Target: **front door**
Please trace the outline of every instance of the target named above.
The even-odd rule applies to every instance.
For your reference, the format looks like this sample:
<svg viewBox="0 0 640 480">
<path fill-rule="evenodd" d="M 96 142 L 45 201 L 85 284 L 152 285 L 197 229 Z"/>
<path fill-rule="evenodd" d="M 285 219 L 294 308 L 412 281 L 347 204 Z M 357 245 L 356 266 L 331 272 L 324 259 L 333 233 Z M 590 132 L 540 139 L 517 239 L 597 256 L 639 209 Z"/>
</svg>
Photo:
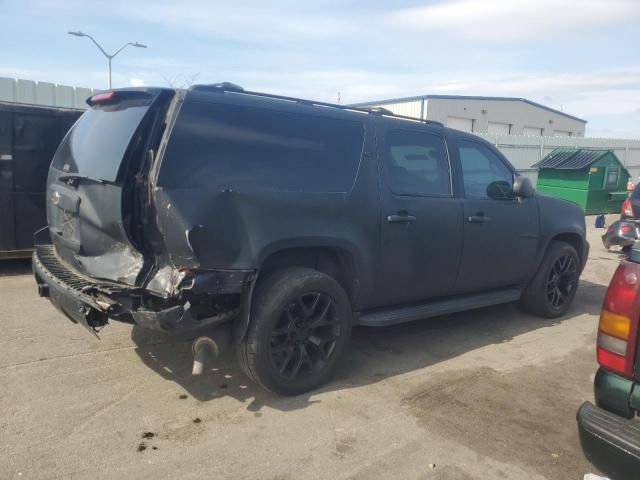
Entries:
<svg viewBox="0 0 640 480">
<path fill-rule="evenodd" d="M 376 305 L 393 305 L 449 295 L 454 285 L 458 269 L 462 242 L 462 202 L 454 194 L 449 157 L 445 141 L 438 131 L 433 132 L 421 126 L 414 128 L 390 129 L 378 133 L 382 169 L 381 200 L 381 220 L 382 244 L 376 293 Z"/>
<path fill-rule="evenodd" d="M 522 284 L 530 278 L 534 269 L 539 240 L 539 215 L 535 196 L 530 198 L 515 199 L 511 189 L 514 173 L 504 160 L 485 144 L 471 140 L 458 140 L 458 155 L 462 173 L 464 189 L 464 238 L 462 250 L 462 262 L 456 285 L 456 292 L 479 291 Z"/>
</svg>

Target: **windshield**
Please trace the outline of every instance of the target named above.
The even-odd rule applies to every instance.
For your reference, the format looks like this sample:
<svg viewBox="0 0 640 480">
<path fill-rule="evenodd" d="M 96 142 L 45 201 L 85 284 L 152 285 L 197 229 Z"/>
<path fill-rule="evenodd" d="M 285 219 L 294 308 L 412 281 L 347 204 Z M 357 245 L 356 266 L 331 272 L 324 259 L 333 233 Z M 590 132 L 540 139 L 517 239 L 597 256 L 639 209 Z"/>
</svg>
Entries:
<svg viewBox="0 0 640 480">
<path fill-rule="evenodd" d="M 116 181 L 123 157 L 132 138 L 137 128 L 150 105 L 137 102 L 127 106 L 92 107 L 82 116 L 61 144 L 53 160 L 52 167 L 67 173 L 76 173 L 81 175 L 109 181 Z"/>
</svg>

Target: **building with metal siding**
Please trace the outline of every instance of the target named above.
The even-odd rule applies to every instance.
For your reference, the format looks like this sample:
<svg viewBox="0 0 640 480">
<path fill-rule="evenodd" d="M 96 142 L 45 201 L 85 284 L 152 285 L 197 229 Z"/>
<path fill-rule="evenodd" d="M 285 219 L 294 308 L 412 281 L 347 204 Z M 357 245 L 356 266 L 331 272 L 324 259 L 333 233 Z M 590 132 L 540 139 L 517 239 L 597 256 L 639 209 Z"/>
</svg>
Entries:
<svg viewBox="0 0 640 480">
<path fill-rule="evenodd" d="M 584 137 L 586 121 L 574 116 L 522 98 L 443 95 L 424 95 L 420 96 L 360 103 L 352 105 L 359 107 L 382 107 L 396 114 L 437 121 L 447 126 L 468 132 L 507 135 L 513 135 L 575 137 Z"/>
</svg>

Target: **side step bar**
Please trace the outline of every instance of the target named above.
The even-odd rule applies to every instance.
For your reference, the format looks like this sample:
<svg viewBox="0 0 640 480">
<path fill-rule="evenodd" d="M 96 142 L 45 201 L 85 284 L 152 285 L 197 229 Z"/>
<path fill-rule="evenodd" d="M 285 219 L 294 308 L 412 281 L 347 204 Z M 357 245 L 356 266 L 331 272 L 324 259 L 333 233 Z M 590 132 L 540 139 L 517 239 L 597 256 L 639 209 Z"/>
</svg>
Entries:
<svg viewBox="0 0 640 480">
<path fill-rule="evenodd" d="M 473 295 L 443 299 L 425 303 L 399 306 L 362 312 L 357 320 L 357 324 L 367 326 L 385 326 L 417 320 L 452 313 L 516 301 L 520 298 L 522 292 L 517 289 L 508 289 Z"/>
</svg>

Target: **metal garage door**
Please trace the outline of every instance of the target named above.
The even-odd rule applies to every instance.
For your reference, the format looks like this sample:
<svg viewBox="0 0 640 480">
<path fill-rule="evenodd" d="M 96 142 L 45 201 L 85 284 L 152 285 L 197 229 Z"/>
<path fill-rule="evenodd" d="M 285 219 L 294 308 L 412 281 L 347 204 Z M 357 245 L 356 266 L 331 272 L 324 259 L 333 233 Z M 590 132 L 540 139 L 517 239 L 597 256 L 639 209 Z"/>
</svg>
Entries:
<svg viewBox="0 0 640 480">
<path fill-rule="evenodd" d="M 532 136 L 542 136 L 542 128 L 530 127 L 525 126 L 524 128 L 523 126 L 523 135 Z"/>
<path fill-rule="evenodd" d="M 493 122 L 489 122 L 488 125 L 488 133 L 493 134 L 509 135 L 510 134 L 510 130 L 511 124 Z"/>
<path fill-rule="evenodd" d="M 467 132 L 473 132 L 473 119 L 464 118 L 458 117 L 447 117 L 447 127 Z"/>
</svg>

